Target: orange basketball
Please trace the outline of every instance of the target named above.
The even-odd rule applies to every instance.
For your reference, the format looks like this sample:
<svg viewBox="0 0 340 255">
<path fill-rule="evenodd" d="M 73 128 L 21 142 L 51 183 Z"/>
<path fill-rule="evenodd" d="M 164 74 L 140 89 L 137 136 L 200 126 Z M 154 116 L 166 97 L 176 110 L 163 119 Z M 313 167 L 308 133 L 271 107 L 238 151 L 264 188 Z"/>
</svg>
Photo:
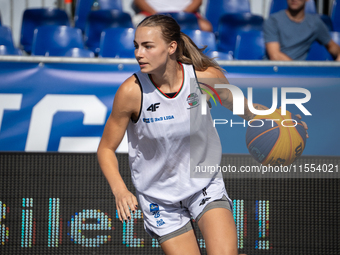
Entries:
<svg viewBox="0 0 340 255">
<path fill-rule="evenodd" d="M 276 109 L 274 113 L 264 116 L 258 115 L 252 120 L 249 123 L 246 134 L 246 141 L 247 147 L 250 153 L 257 161 L 263 165 L 268 165 L 275 166 L 280 165 L 284 166 L 292 164 L 302 153 L 306 144 L 306 132 L 300 120 L 293 114 L 286 110 L 286 115 L 283 116 L 280 109 Z"/>
</svg>

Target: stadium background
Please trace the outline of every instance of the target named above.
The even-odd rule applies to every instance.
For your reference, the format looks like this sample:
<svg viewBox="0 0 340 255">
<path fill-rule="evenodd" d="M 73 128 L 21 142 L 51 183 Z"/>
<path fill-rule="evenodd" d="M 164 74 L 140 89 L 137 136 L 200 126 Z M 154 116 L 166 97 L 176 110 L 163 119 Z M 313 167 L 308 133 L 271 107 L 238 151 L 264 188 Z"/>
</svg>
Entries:
<svg viewBox="0 0 340 255">
<path fill-rule="evenodd" d="M 139 68 L 134 61 L 126 59 L 73 59 L 67 58 L 2 56 L 0 60 L 0 188 L 0 254 L 162 254 L 158 244 L 145 233 L 140 213 L 130 224 L 122 225 L 116 217 L 114 198 L 106 181 L 101 172 L 94 152 L 110 110 L 116 89 L 123 80 Z M 293 62 L 289 63 L 258 61 L 220 61 L 221 66 L 227 70 L 230 83 L 239 86 L 246 96 L 246 88 L 253 84 L 255 102 L 271 105 L 271 87 L 304 87 L 312 93 L 312 99 L 304 106 L 313 114 L 302 118 L 308 123 L 310 137 L 302 157 L 295 163 L 296 167 L 314 164 L 327 167 L 327 171 L 299 171 L 291 174 L 277 173 L 272 175 L 224 173 L 227 190 L 234 203 L 234 216 L 238 229 L 240 253 L 253 254 L 339 254 L 339 171 L 340 151 L 338 147 L 340 140 L 337 130 L 340 120 L 336 118 L 340 107 L 338 98 L 339 92 L 340 64 L 328 62 Z M 224 153 L 221 165 L 230 165 L 238 167 L 259 165 L 248 155 L 244 140 L 246 127 L 241 126 L 219 125 L 218 130 L 221 139 Z M 130 190 L 134 191 L 130 178 L 125 145 L 121 145 L 118 155 L 121 173 Z M 213 118 L 241 120 L 219 107 L 212 106 Z M 203 254 L 205 254 L 204 242 L 196 224 L 196 234 Z M 78 96 L 89 96 L 82 99 L 90 99 L 92 111 L 86 108 Z M 289 105 L 288 110 L 294 113 L 300 113 L 296 107 Z M 95 120 L 93 113 L 99 113 L 103 117 Z M 40 111 L 46 104 L 52 108 Z"/>
</svg>

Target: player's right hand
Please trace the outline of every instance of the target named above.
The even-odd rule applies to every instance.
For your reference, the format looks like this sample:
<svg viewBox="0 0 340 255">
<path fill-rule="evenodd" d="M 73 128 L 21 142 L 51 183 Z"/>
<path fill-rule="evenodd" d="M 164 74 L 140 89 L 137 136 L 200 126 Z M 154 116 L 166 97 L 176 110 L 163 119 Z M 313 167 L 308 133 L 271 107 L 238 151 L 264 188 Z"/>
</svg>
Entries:
<svg viewBox="0 0 340 255">
<path fill-rule="evenodd" d="M 138 206 L 138 203 L 136 198 L 129 190 L 125 189 L 115 194 L 115 198 L 117 211 L 119 219 L 123 224 L 124 220 L 126 222 L 131 219 L 131 212 L 134 214 Z"/>
</svg>

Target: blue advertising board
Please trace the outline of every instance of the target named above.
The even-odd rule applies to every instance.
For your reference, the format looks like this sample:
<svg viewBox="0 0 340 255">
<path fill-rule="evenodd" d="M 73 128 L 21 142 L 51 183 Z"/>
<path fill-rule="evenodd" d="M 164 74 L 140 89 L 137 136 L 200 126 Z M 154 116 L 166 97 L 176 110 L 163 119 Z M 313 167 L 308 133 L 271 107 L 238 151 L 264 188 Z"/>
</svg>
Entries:
<svg viewBox="0 0 340 255">
<path fill-rule="evenodd" d="M 0 151 L 27 152 L 95 152 L 100 140 L 106 120 L 111 112 L 112 103 L 116 92 L 121 83 L 139 69 L 137 64 L 102 63 L 22 62 L 0 61 Z M 281 94 L 282 88 L 304 88 L 310 92 L 311 98 L 302 106 L 312 114 L 306 116 L 302 109 L 292 104 L 287 104 L 287 110 L 295 114 L 300 114 L 309 127 L 309 138 L 303 155 L 315 155 L 340 156 L 340 136 L 337 130 L 340 124 L 339 116 L 340 102 L 338 98 L 340 94 L 340 66 L 310 66 L 284 65 L 280 66 L 268 65 L 233 65 L 222 65 L 227 71 L 226 76 L 230 83 L 240 88 L 247 99 L 247 88 L 253 87 L 253 101 L 270 107 L 273 103 L 273 88 L 277 88 L 274 94 L 278 99 L 277 109 L 281 106 Z M 223 107 L 213 104 L 211 112 L 214 119 L 224 119 L 224 123 L 215 124 L 222 142 L 223 153 L 242 154 L 248 154 L 245 142 L 245 135 L 248 124 L 242 119 Z M 287 93 L 286 98 L 306 98 L 304 93 Z M 126 145 L 122 145 L 117 151 L 126 153 Z"/>
</svg>

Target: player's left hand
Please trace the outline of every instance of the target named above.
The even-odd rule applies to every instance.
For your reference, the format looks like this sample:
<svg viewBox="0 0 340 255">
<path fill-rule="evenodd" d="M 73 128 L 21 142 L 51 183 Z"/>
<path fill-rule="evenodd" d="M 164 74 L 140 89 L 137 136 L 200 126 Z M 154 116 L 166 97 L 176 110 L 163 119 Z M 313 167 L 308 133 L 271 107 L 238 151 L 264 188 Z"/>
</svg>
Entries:
<svg viewBox="0 0 340 255">
<path fill-rule="evenodd" d="M 309 138 L 308 131 L 307 133 L 308 128 L 307 124 L 303 121 L 301 120 L 302 118 L 300 114 L 296 114 L 296 117 L 298 117 L 302 124 L 305 129 L 306 133 L 306 138 Z"/>
</svg>

